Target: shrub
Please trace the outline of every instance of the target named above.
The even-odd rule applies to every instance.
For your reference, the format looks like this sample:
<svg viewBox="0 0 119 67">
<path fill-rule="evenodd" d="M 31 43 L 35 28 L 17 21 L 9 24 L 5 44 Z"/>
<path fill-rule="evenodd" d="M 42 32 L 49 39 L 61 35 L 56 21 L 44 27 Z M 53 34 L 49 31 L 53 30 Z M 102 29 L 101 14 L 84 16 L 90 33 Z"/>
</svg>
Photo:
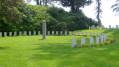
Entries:
<svg viewBox="0 0 119 67">
<path fill-rule="evenodd" d="M 22 36 L 26 36 L 23 32 Z"/>
<path fill-rule="evenodd" d="M 98 45 L 103 46 L 105 45 L 105 43 L 101 43 Z"/>
<path fill-rule="evenodd" d="M 91 45 L 92 47 L 99 46 L 101 45 L 97 43 L 94 43 Z"/>
<path fill-rule="evenodd" d="M 106 45 L 110 44 L 112 42 L 110 41 L 106 41 L 105 44 Z"/>
<path fill-rule="evenodd" d="M 88 47 L 90 45 L 88 44 L 83 44 L 83 47 Z"/>
<path fill-rule="evenodd" d="M 111 37 L 106 40 L 112 42 L 110 43 L 114 42 L 114 38 Z"/>
<path fill-rule="evenodd" d="M 93 47 L 95 47 L 95 44 L 90 45 Z"/>
</svg>

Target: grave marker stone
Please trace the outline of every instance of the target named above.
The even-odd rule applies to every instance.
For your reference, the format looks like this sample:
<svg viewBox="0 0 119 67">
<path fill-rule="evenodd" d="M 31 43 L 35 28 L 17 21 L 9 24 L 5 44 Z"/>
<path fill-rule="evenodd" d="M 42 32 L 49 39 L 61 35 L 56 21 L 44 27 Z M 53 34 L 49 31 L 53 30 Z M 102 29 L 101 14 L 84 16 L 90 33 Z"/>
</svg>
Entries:
<svg viewBox="0 0 119 67">
<path fill-rule="evenodd" d="M 93 36 L 95 36 L 95 32 L 93 32 Z"/>
<path fill-rule="evenodd" d="M 67 32 L 65 30 L 65 35 L 67 35 Z"/>
<path fill-rule="evenodd" d="M 11 37 L 12 36 L 12 32 L 9 32 L 9 36 Z"/>
<path fill-rule="evenodd" d="M 78 32 L 78 36 L 80 36 L 80 32 Z"/>
<path fill-rule="evenodd" d="M 38 31 L 38 35 L 42 34 L 40 33 L 42 32 Z"/>
<path fill-rule="evenodd" d="M 33 31 L 33 35 L 36 35 L 36 31 Z"/>
<path fill-rule="evenodd" d="M 54 35 L 54 31 L 52 31 L 52 35 Z"/>
<path fill-rule="evenodd" d="M 92 37 L 90 37 L 90 47 L 94 42 L 94 38 Z"/>
<path fill-rule="evenodd" d="M 90 31 L 90 36 L 92 36 L 92 33 Z"/>
<path fill-rule="evenodd" d="M 60 31 L 60 35 L 63 35 L 63 31 Z"/>
<path fill-rule="evenodd" d="M 56 31 L 56 35 L 58 35 L 58 31 Z"/>
<path fill-rule="evenodd" d="M 117 24 L 116 27 L 117 30 L 119 28 Z"/>
<path fill-rule="evenodd" d="M 101 36 L 101 43 L 103 43 L 104 39 L 103 41 L 103 36 Z"/>
<path fill-rule="evenodd" d="M 14 32 L 14 36 L 17 36 L 17 32 Z"/>
<path fill-rule="evenodd" d="M 71 42 L 71 48 L 75 48 L 76 46 L 76 39 L 72 39 Z"/>
<path fill-rule="evenodd" d="M 31 36 L 31 31 L 29 31 L 29 36 Z"/>
<path fill-rule="evenodd" d="M 72 35 L 72 33 L 73 32 L 69 31 L 69 35 Z"/>
<path fill-rule="evenodd" d="M 7 32 L 4 32 L 4 37 L 8 36 L 7 35 Z"/>
<path fill-rule="evenodd" d="M 109 25 L 109 29 L 111 29 L 111 25 Z"/>
<path fill-rule="evenodd" d="M 21 30 L 20 32 L 19 30 L 19 36 L 23 35 L 22 34 Z"/>
<path fill-rule="evenodd" d="M 86 32 L 86 36 L 88 36 L 88 32 Z"/>
<path fill-rule="evenodd" d="M 24 35 L 27 35 L 27 33 L 28 32 L 24 31 Z"/>
<path fill-rule="evenodd" d="M 99 43 L 99 37 L 96 37 L 96 43 Z"/>
<path fill-rule="evenodd" d="M 48 35 L 50 35 L 50 31 L 48 31 Z"/>
<path fill-rule="evenodd" d="M 84 32 L 82 32 L 82 36 L 84 36 Z"/>
<path fill-rule="evenodd" d="M 74 37 L 75 36 L 75 32 L 73 32 Z"/>
<path fill-rule="evenodd" d="M 84 39 L 86 38 L 81 38 L 81 48 L 83 47 L 83 43 L 84 45 L 86 40 Z"/>
<path fill-rule="evenodd" d="M 2 37 L 2 32 L 0 32 L 0 37 Z"/>
</svg>

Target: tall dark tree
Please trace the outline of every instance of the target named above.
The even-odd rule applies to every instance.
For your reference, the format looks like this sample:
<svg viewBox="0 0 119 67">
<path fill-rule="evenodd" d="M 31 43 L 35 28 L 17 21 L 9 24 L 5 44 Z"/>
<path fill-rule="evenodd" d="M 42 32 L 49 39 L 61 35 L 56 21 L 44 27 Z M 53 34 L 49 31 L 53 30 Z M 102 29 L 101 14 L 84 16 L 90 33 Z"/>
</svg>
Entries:
<svg viewBox="0 0 119 67">
<path fill-rule="evenodd" d="M 79 12 L 79 8 L 82 7 L 83 7 L 92 3 L 92 0 L 61 0 L 61 4 L 65 7 L 70 7 L 72 12 Z"/>
<path fill-rule="evenodd" d="M 96 18 L 97 18 L 99 24 L 101 24 L 101 18 L 100 20 L 102 11 L 101 8 L 101 0 L 96 0 L 96 5 L 97 3 L 96 10 L 96 16 L 97 14 Z"/>
</svg>

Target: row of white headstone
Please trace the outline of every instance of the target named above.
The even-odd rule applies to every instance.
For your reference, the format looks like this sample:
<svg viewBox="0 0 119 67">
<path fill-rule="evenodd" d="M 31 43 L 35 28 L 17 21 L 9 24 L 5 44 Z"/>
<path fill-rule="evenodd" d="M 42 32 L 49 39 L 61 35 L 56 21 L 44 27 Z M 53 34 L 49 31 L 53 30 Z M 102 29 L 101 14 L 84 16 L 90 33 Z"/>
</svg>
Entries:
<svg viewBox="0 0 119 67">
<path fill-rule="evenodd" d="M 115 28 L 110 25 L 109 26 L 108 30 L 109 29 L 119 29 L 119 24 L 118 26 L 117 24 Z"/>
<path fill-rule="evenodd" d="M 5 38 L 7 36 L 22 36 L 22 34 L 27 35 L 27 31 L 21 32 L 20 30 L 17 34 L 17 32 L 2 32 L 4 33 L 0 32 L 0 37 L 4 37 L 2 36 L 3 34 Z M 30 30 L 28 34 L 30 37 L 31 35 L 36 35 L 37 33 L 36 31 L 33 31 L 33 34 L 32 33 Z M 38 30 L 38 35 L 42 34 L 41 33 L 40 30 L 39 32 Z M 8 35 L 8 34 L 9 34 L 10 35 Z"/>
<path fill-rule="evenodd" d="M 100 43 L 101 42 L 102 43 L 107 41 L 107 36 L 108 35 L 104 34 L 103 35 L 99 37 L 98 35 L 96 38 L 96 43 Z M 77 43 L 76 39 L 72 39 L 71 42 L 71 48 L 75 48 L 76 47 L 76 43 Z M 82 48 L 85 43 L 86 43 L 86 39 L 85 38 L 81 38 L 81 46 Z M 90 42 L 89 46 L 91 46 L 94 42 L 94 38 L 92 37 L 90 37 Z"/>
<path fill-rule="evenodd" d="M 65 31 L 66 32 L 60 31 L 61 32 L 57 31 L 56 32 L 54 31 L 50 31 L 52 32 L 48 31 L 47 34 L 48 35 L 75 35 L 73 36 L 77 35 L 80 36 L 84 36 L 84 33 L 87 37 L 88 35 L 93 36 L 91 35 L 96 36 L 97 35 L 101 36 L 101 33 L 97 33 L 93 32 L 94 33 L 90 32 L 91 33 L 85 32 L 87 33 L 81 32 L 83 33 L 80 32 L 76 33 L 78 32 L 73 32 L 73 34 L 70 30 L 69 32 Z M 3 37 L 4 34 L 4 37 L 9 36 L 22 36 L 22 34 L 31 36 L 32 35 L 41 35 L 41 33 L 42 32 L 38 31 L 39 32 L 33 31 L 33 34 L 30 30 L 29 32 L 25 31 L 23 32 L 19 31 L 18 33 L 16 32 L 2 32 L 4 33 L 0 32 L 0 37 Z"/>
<path fill-rule="evenodd" d="M 93 25 L 88 28 L 90 29 L 99 29 L 100 28 L 105 29 L 105 27 L 103 26 L 97 26 Z"/>
</svg>

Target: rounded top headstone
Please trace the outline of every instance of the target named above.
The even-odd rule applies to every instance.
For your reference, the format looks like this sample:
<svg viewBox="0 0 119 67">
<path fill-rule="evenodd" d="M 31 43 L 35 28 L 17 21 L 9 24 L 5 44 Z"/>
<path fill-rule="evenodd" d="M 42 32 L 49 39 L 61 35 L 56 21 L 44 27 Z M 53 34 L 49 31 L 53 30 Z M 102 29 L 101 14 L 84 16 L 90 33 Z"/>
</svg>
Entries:
<svg viewBox="0 0 119 67">
<path fill-rule="evenodd" d="M 43 20 L 44 23 L 46 23 L 46 20 Z"/>
</svg>

